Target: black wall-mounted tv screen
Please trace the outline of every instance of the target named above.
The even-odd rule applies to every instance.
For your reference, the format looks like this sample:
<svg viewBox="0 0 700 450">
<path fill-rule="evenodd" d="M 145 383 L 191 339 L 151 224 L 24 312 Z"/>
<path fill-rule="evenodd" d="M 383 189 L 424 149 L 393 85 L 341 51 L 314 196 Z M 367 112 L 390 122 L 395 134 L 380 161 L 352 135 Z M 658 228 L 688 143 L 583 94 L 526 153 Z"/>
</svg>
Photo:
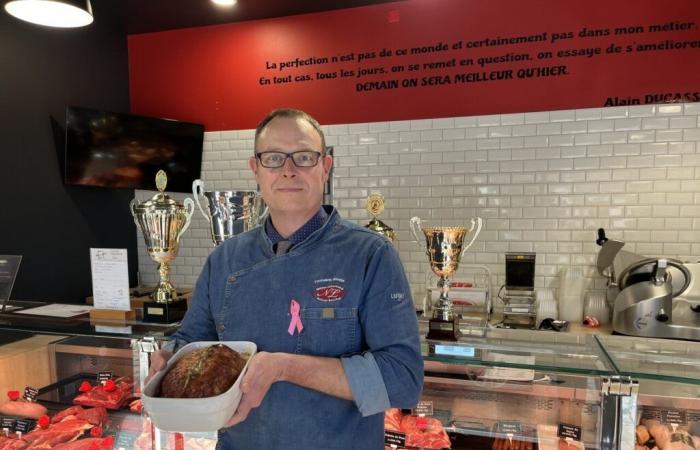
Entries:
<svg viewBox="0 0 700 450">
<path fill-rule="evenodd" d="M 162 168 L 168 175 L 167 191 L 182 192 L 191 192 L 192 181 L 200 177 L 201 171 L 204 126 L 199 124 L 127 114 L 100 111 L 76 107 L 67 107 L 66 123 L 65 184 L 155 190 L 155 174 Z"/>
</svg>

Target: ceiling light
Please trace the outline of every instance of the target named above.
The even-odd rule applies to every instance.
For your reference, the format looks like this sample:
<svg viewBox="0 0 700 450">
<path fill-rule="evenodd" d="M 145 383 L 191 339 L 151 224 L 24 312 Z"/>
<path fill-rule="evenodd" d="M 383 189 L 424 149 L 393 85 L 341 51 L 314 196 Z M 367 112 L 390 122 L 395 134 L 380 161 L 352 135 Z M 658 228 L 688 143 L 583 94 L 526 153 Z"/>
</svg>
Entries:
<svg viewBox="0 0 700 450">
<path fill-rule="evenodd" d="M 65 28 L 72 28 L 86 26 L 93 22 L 92 8 L 89 0 L 12 0 L 5 4 L 5 10 L 11 15 L 19 19 L 36 24 L 54 27 Z"/>
<path fill-rule="evenodd" d="M 218 5 L 223 6 L 232 6 L 236 4 L 237 2 L 237 0 L 212 0 L 212 2 Z"/>
</svg>

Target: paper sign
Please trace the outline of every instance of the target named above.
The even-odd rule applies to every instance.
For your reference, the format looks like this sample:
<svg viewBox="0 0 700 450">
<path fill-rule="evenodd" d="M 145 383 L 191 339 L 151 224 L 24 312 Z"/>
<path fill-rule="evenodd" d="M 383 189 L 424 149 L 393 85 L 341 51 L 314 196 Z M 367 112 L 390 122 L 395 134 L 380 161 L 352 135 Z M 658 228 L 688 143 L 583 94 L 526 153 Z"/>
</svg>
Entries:
<svg viewBox="0 0 700 450">
<path fill-rule="evenodd" d="M 405 447 L 406 443 L 406 434 L 401 432 L 385 430 L 385 436 L 384 441 L 385 445 L 390 446 L 395 448 L 400 447 Z"/>
<path fill-rule="evenodd" d="M 561 438 L 570 438 L 576 441 L 580 441 L 581 439 L 582 430 L 581 427 L 574 425 L 562 423 L 558 424 L 557 436 Z"/>
<path fill-rule="evenodd" d="M 96 309 L 104 309 L 130 311 L 129 285 L 127 255 L 127 249 L 112 249 L 90 248 L 93 291 L 93 301 Z"/>
<path fill-rule="evenodd" d="M 107 381 L 113 378 L 113 376 L 112 372 L 108 371 L 100 371 L 98 374 L 97 378 L 97 382 L 101 384 L 105 384 L 106 382 Z"/>
<path fill-rule="evenodd" d="M 38 390 L 35 388 L 28 386 L 26 386 L 24 391 L 23 398 L 27 400 L 28 401 L 35 401 L 38 395 Z"/>
<path fill-rule="evenodd" d="M 434 411 L 433 402 L 431 401 L 419 401 L 416 407 L 412 409 L 412 415 L 421 416 L 432 416 Z"/>
<path fill-rule="evenodd" d="M 47 304 L 47 305 L 16 311 L 16 314 L 38 315 L 42 316 L 59 317 L 68 318 L 86 314 L 94 307 L 87 305 L 63 304 Z"/>
</svg>

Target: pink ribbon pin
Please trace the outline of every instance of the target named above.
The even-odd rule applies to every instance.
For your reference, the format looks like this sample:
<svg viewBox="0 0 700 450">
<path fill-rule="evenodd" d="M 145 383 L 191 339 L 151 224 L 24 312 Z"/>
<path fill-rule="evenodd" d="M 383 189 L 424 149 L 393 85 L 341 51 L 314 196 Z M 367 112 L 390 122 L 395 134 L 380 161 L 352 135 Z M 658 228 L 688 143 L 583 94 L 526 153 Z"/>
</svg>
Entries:
<svg viewBox="0 0 700 450">
<path fill-rule="evenodd" d="M 290 308 L 291 320 L 288 328 L 288 332 L 290 335 L 294 335 L 295 327 L 298 333 L 301 333 L 303 329 L 303 325 L 300 316 L 300 306 L 298 302 L 294 299 L 292 299 L 290 304 Z"/>
</svg>

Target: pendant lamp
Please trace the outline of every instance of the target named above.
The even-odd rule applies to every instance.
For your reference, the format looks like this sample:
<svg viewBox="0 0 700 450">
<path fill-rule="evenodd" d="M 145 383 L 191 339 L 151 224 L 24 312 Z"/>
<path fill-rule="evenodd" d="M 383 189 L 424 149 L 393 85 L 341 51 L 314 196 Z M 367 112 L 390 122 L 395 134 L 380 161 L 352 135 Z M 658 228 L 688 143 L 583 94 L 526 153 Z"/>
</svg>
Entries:
<svg viewBox="0 0 700 450">
<path fill-rule="evenodd" d="M 73 28 L 86 26 L 93 22 L 92 8 L 89 0 L 11 0 L 5 4 L 5 10 L 11 15 L 17 18 L 31 23 L 53 27 L 66 28 Z"/>
</svg>

